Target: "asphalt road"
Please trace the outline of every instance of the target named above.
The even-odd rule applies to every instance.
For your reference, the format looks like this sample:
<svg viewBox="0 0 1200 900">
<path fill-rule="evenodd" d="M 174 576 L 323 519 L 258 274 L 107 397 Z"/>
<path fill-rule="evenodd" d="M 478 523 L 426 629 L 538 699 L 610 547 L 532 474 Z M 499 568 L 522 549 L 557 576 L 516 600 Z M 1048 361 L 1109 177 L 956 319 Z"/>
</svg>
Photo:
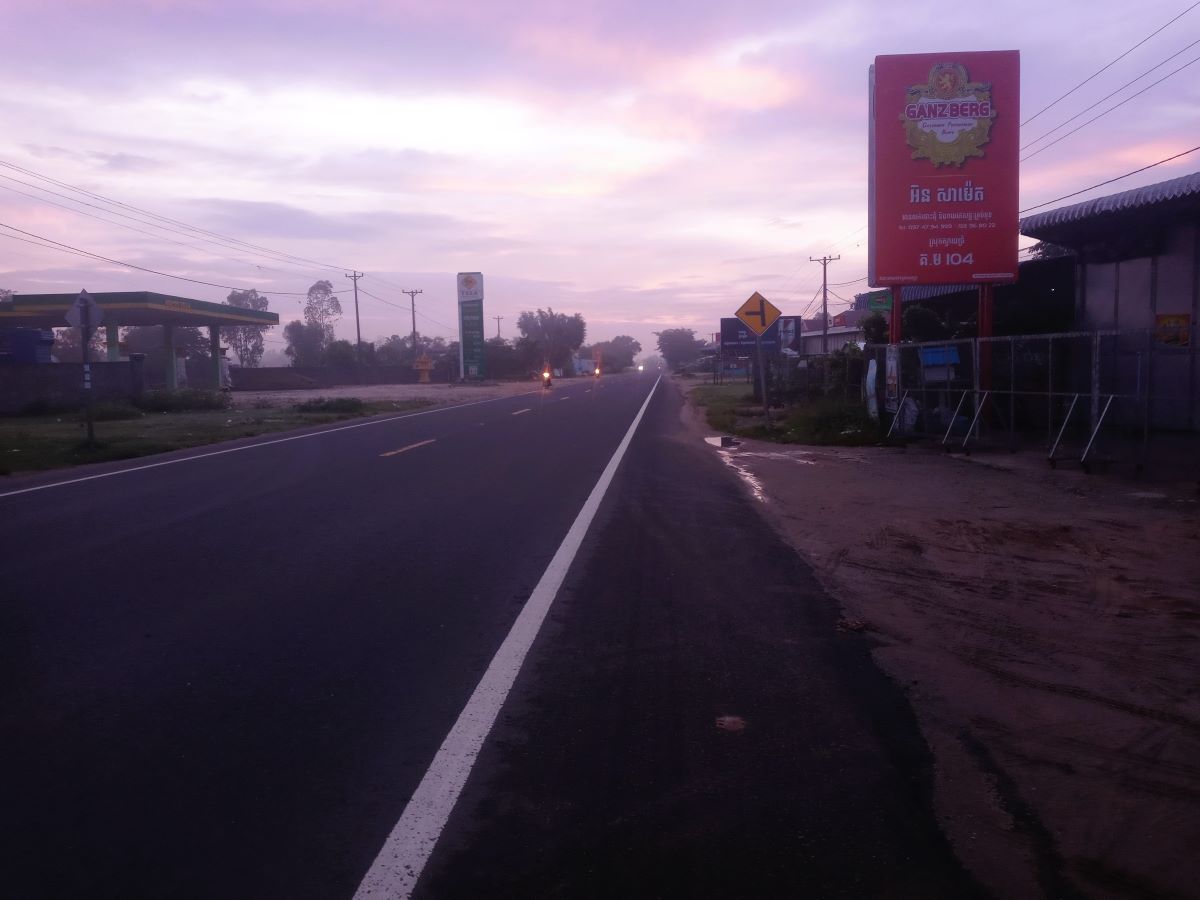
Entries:
<svg viewBox="0 0 1200 900">
<path fill-rule="evenodd" d="M 133 463 L 96 470 L 121 474 L 70 483 L 80 472 L 0 487 L 0 757 L 0 895 L 16 897 L 351 897 L 655 382 L 635 375 L 557 385 L 553 391 L 257 442 L 233 453 L 194 452 L 165 467 Z M 873 667 L 863 638 L 835 630 L 836 611 L 804 567 L 755 514 L 745 493 L 702 443 L 681 432 L 677 392 L 660 386 L 419 886 L 420 897 L 958 897 L 974 890 L 947 849 L 929 810 L 929 760 L 902 695 Z M 716 728 L 717 716 L 743 716 L 741 732 Z M 47 489 L 5 496 L 4 490 L 45 484 Z"/>
</svg>

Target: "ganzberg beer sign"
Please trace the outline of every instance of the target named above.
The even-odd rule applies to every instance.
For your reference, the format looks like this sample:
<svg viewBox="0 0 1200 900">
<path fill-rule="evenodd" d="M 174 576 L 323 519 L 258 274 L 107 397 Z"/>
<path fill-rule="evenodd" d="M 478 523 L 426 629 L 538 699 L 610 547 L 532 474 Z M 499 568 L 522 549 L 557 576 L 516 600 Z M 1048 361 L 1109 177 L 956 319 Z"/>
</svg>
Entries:
<svg viewBox="0 0 1200 900">
<path fill-rule="evenodd" d="M 1015 51 L 878 56 L 871 70 L 871 158 L 869 182 L 869 279 L 872 286 L 1016 281 L 1017 272 L 1018 215 L 1019 52 Z"/>
</svg>

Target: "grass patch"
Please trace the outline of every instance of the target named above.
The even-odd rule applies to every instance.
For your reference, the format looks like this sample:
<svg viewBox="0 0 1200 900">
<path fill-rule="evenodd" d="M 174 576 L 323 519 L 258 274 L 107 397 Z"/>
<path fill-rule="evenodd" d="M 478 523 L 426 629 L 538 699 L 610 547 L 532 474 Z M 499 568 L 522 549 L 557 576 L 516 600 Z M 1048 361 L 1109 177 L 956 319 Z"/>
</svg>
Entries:
<svg viewBox="0 0 1200 900">
<path fill-rule="evenodd" d="M 191 389 L 177 391 L 157 390 L 148 391 L 135 401 L 138 408 L 148 412 L 174 412 L 228 409 L 233 404 L 230 395 L 224 392 Z"/>
<path fill-rule="evenodd" d="M 364 401 L 358 398 L 348 397 L 350 398 L 316 398 L 296 405 L 295 409 L 301 413 L 329 413 L 362 414 L 365 406 Z"/>
<path fill-rule="evenodd" d="M 798 443 L 814 445 L 858 446 L 880 444 L 884 436 L 879 423 L 870 418 L 863 404 L 858 402 L 850 403 L 840 400 L 823 399 L 808 402 L 789 408 L 782 420 L 766 434 L 753 433 L 747 436 L 761 437 L 783 443 Z M 747 432 L 767 432 L 761 425 Z"/>
<path fill-rule="evenodd" d="M 394 413 L 433 405 L 429 400 L 361 403 L 356 412 L 333 412 L 301 413 L 294 408 L 163 411 L 150 414 L 111 403 L 115 417 L 96 421 L 94 446 L 85 445 L 86 429 L 82 415 L 77 409 L 68 414 L 0 418 L 0 475 L 67 467 L 75 465 L 132 458 L 383 413 Z"/>
<path fill-rule="evenodd" d="M 752 393 L 743 385 L 699 385 L 689 393 L 690 400 L 704 410 L 708 424 L 715 430 L 739 436 L 784 443 L 848 446 L 878 445 L 885 440 L 879 423 L 870 418 L 863 403 L 831 399 L 806 401 L 772 413 L 773 424 L 768 428 L 761 420 L 761 405 L 755 405 Z"/>
<path fill-rule="evenodd" d="M 694 388 L 689 394 L 691 401 L 704 409 L 708 425 L 716 430 L 737 434 L 738 409 L 753 402 L 753 395 L 744 384 L 727 384 L 725 385 L 701 385 Z"/>
<path fill-rule="evenodd" d="M 95 404 L 93 411 L 93 418 L 95 422 L 119 421 L 142 418 L 145 414 L 142 410 L 129 403 L 119 402 L 103 402 Z M 75 413 L 80 420 L 84 420 L 84 413 Z"/>
</svg>

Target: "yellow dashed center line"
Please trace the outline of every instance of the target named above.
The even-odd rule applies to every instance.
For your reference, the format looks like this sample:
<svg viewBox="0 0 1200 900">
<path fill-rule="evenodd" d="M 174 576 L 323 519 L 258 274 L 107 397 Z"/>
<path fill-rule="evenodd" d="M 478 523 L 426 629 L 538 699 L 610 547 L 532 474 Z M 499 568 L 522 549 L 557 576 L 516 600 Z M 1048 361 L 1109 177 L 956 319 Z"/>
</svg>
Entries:
<svg viewBox="0 0 1200 900">
<path fill-rule="evenodd" d="M 428 440 L 408 445 L 398 449 L 380 454 L 381 457 L 390 457 L 433 443 L 437 440 L 435 439 Z"/>
</svg>

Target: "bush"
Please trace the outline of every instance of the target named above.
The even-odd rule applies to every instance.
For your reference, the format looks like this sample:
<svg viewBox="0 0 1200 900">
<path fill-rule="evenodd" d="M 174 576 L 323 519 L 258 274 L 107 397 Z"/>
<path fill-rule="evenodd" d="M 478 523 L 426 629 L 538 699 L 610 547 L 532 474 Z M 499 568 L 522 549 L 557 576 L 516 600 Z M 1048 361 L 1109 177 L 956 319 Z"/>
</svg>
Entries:
<svg viewBox="0 0 1200 900">
<path fill-rule="evenodd" d="M 172 412 L 206 410 L 220 410 L 229 408 L 231 400 L 227 393 L 194 389 L 186 389 L 181 391 L 156 390 L 147 392 L 134 403 L 138 408 L 147 412 Z"/>
<path fill-rule="evenodd" d="M 879 423 L 870 418 L 862 402 L 847 403 L 837 399 L 829 398 L 808 403 L 793 408 L 782 423 L 780 436 L 785 442 L 824 445 L 855 446 L 877 444 L 882 438 Z"/>
<path fill-rule="evenodd" d="M 355 414 L 362 413 L 364 409 L 364 401 L 358 398 L 318 398 L 298 404 L 296 410 L 302 413 L 322 413 Z"/>
</svg>

